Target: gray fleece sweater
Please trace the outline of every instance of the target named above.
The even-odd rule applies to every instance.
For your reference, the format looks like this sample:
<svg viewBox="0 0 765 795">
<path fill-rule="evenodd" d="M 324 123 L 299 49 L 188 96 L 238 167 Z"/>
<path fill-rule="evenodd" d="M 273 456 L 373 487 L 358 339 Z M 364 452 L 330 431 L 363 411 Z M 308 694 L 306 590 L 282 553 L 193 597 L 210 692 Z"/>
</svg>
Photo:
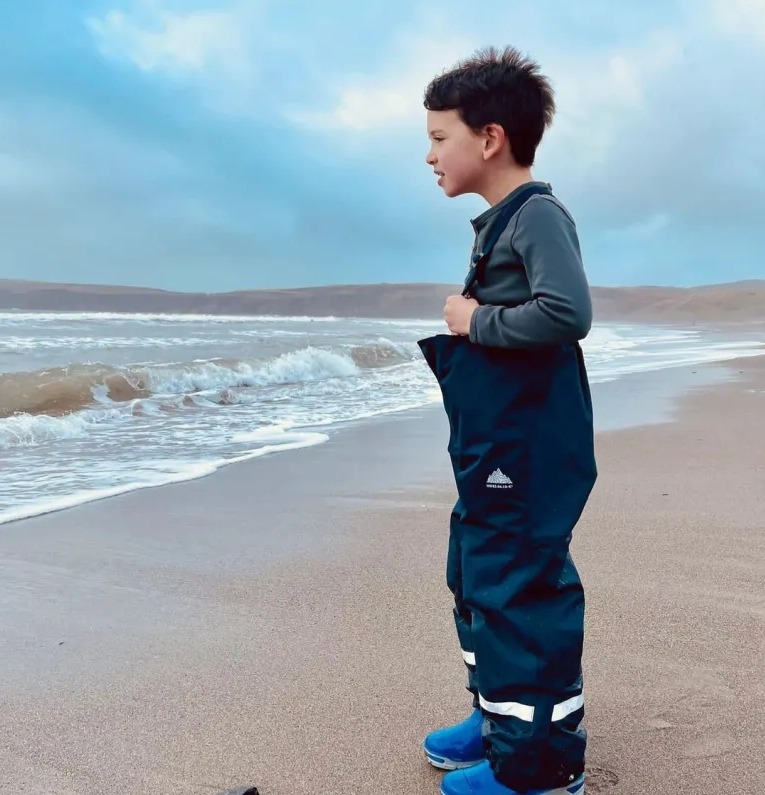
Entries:
<svg viewBox="0 0 765 795">
<path fill-rule="evenodd" d="M 481 283 L 474 286 L 472 293 L 480 305 L 472 315 L 469 337 L 472 342 L 491 347 L 524 348 L 553 345 L 581 340 L 588 335 L 592 322 L 592 304 L 574 220 L 561 202 L 552 195 L 535 195 L 528 200 L 511 220 L 494 247 L 484 270 Z M 473 253 L 478 252 L 494 217 L 525 185 L 471 221 L 476 235 Z"/>
</svg>

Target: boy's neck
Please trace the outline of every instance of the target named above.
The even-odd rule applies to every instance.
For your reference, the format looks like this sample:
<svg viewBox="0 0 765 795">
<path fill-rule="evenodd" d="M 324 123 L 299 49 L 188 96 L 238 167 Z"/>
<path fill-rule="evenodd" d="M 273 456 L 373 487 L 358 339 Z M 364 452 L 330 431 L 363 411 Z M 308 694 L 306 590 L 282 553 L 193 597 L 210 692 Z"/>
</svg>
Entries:
<svg viewBox="0 0 765 795">
<path fill-rule="evenodd" d="M 497 204 L 519 187 L 529 182 L 533 181 L 532 173 L 530 168 L 505 168 L 495 174 L 487 181 L 486 186 L 478 192 L 492 207 Z"/>
</svg>

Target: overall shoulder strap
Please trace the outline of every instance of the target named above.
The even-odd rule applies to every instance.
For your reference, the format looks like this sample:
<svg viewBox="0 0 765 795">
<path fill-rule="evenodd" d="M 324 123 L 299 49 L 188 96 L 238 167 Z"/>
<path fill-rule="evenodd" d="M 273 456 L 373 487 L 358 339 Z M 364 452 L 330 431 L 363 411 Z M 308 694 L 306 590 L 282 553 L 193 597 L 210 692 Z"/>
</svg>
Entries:
<svg viewBox="0 0 765 795">
<path fill-rule="evenodd" d="M 465 281 L 463 292 L 463 296 L 470 297 L 470 293 L 474 285 L 481 280 L 488 259 L 499 238 L 511 220 L 523 206 L 529 198 L 535 195 L 552 195 L 551 191 L 547 186 L 530 185 L 522 191 L 498 213 L 487 233 L 481 251 L 473 255 L 472 264 Z"/>
</svg>

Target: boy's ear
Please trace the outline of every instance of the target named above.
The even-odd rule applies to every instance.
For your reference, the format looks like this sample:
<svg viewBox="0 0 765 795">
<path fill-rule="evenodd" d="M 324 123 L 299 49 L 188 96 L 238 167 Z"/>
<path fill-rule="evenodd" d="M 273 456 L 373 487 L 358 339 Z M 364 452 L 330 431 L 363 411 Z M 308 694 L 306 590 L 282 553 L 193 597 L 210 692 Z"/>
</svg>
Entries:
<svg viewBox="0 0 765 795">
<path fill-rule="evenodd" d="M 499 154 L 503 149 L 507 139 L 504 129 L 500 124 L 492 123 L 484 127 L 484 137 L 483 156 L 486 161 Z"/>
</svg>

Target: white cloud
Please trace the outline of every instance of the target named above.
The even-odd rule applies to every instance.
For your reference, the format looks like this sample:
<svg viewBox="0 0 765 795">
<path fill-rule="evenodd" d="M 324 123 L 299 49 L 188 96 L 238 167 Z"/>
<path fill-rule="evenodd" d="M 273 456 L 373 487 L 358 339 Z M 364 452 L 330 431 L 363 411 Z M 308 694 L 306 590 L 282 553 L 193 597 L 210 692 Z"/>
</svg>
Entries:
<svg viewBox="0 0 765 795">
<path fill-rule="evenodd" d="M 432 77 L 473 50 L 477 46 L 475 41 L 466 36 L 455 36 L 431 32 L 426 35 L 410 34 L 399 37 L 394 45 L 385 70 L 379 75 L 348 75 L 336 80 L 330 92 L 333 98 L 331 107 L 321 110 L 289 109 L 288 116 L 295 122 L 306 127 L 331 132 L 353 131 L 360 132 L 374 131 L 383 134 L 393 126 L 405 126 L 423 119 L 422 101 L 425 87 Z"/>
<path fill-rule="evenodd" d="M 567 56 L 550 52 L 550 58 L 541 58 L 545 71 L 552 75 L 556 92 L 557 112 L 554 124 L 554 132 L 544 144 L 546 154 L 556 167 L 565 165 L 567 171 L 581 173 L 605 163 L 624 130 L 651 111 L 648 96 L 649 88 L 682 59 L 682 41 L 673 31 L 656 30 L 632 47 L 597 50 L 586 57 L 579 53 Z"/>
<path fill-rule="evenodd" d="M 260 5 L 256 0 L 242 0 L 225 8 L 189 10 L 182 12 L 168 10 L 159 0 L 139 0 L 129 12 L 113 9 L 103 16 L 88 19 L 88 25 L 96 39 L 100 50 L 106 57 L 127 59 L 146 72 L 162 71 L 180 75 L 192 75 L 206 82 L 213 80 L 232 80 L 239 86 L 251 83 L 256 73 L 252 44 L 253 34 L 256 30 Z"/>
<path fill-rule="evenodd" d="M 765 0 L 717 0 L 714 6 L 714 15 L 724 31 L 728 33 L 752 37 L 765 42 Z"/>
<path fill-rule="evenodd" d="M 469 21 L 465 8 L 448 2 L 414 10 L 406 21 L 408 33 L 391 37 L 378 30 L 368 45 L 382 51 L 356 56 L 362 72 L 332 72 L 335 46 L 341 50 L 342 31 L 333 45 L 314 35 L 309 21 L 301 31 L 264 25 L 262 0 L 227 0 L 226 8 L 210 8 L 214 0 L 195 0 L 198 10 L 188 11 L 190 0 L 135 0 L 131 12 L 114 10 L 90 24 L 103 52 L 126 59 L 145 71 L 188 75 L 203 88 L 207 101 L 249 113 L 257 107 L 255 91 L 278 90 L 280 96 L 267 106 L 309 133 L 324 132 L 329 146 L 374 160 L 373 167 L 386 168 L 391 161 L 411 163 L 418 136 L 426 150 L 422 95 L 427 82 L 435 75 L 506 31 L 538 60 L 555 83 L 558 108 L 554 126 L 542 145 L 536 174 L 553 180 L 561 196 L 605 228 L 620 230 L 631 240 L 646 241 L 676 224 L 712 223 L 716 204 L 730 208 L 729 218 L 746 219 L 760 210 L 764 190 L 757 176 L 765 165 L 757 137 L 765 121 L 765 102 L 755 78 L 765 63 L 765 49 L 746 40 L 765 40 L 765 0 L 677 0 L 671 13 L 655 23 L 649 14 L 644 25 L 617 38 L 591 35 L 583 28 L 569 31 L 565 22 L 551 27 L 544 11 L 530 5 L 522 15 L 496 6 L 490 17 Z M 269 69 L 269 57 L 289 52 L 290 73 L 272 69 L 276 82 L 256 85 L 257 64 Z M 733 123 L 746 102 L 746 119 Z M 405 176 L 410 191 L 421 184 Z"/>
<path fill-rule="evenodd" d="M 542 63 L 545 71 L 554 76 L 558 106 L 553 144 L 550 148 L 553 158 L 576 147 L 578 167 L 586 168 L 606 158 L 609 147 L 618 137 L 623 126 L 629 123 L 629 115 L 646 111 L 646 83 L 660 75 L 678 60 L 681 52 L 680 41 L 671 31 L 658 30 L 632 48 L 595 49 L 591 54 L 572 53 L 561 55 L 559 46 L 543 45 L 533 53 Z M 386 68 L 377 74 L 347 75 L 337 79 L 330 92 L 329 107 L 321 109 L 292 109 L 289 113 L 291 119 L 300 125 L 327 133 L 370 132 L 372 137 L 389 136 L 394 129 L 415 128 L 423 123 L 422 98 L 425 86 L 434 75 L 470 54 L 484 43 L 477 35 L 450 36 L 434 31 L 427 34 L 410 34 L 399 38 L 391 49 Z M 356 139 L 354 146 L 364 146 Z M 342 138 L 345 147 L 348 139 Z"/>
</svg>

